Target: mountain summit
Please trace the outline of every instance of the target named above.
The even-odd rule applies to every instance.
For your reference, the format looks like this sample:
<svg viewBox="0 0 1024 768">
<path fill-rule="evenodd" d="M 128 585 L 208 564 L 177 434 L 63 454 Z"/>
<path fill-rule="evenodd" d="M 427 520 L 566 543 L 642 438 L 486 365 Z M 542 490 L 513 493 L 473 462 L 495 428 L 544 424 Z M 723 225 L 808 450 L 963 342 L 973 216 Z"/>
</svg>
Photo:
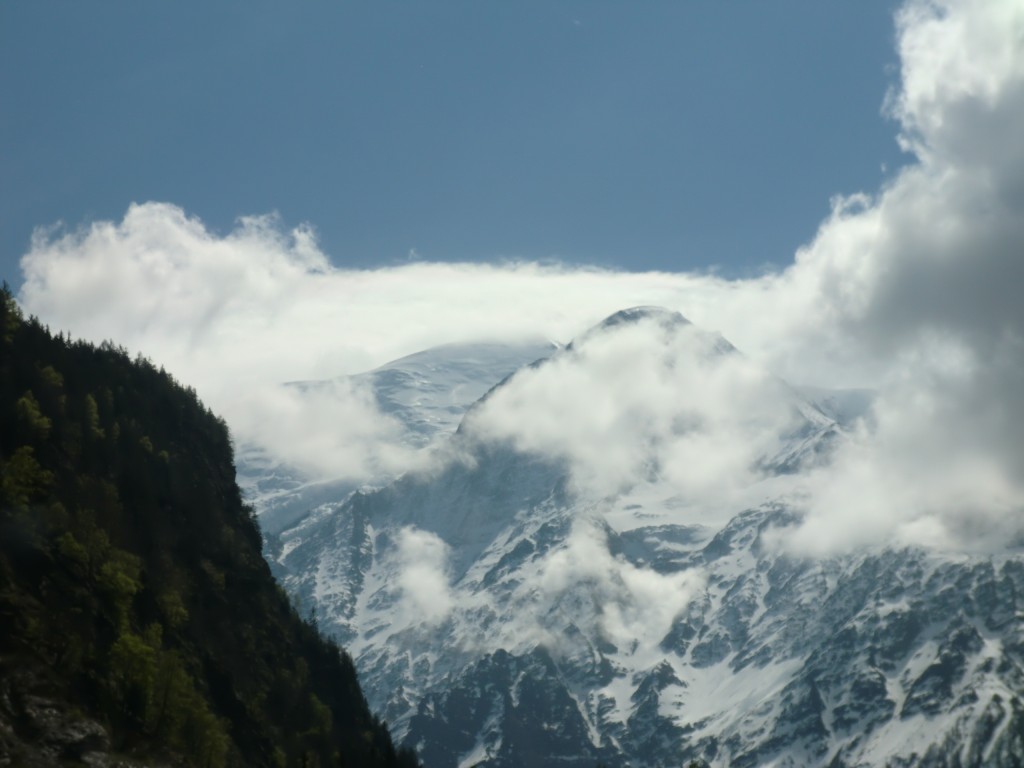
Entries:
<svg viewBox="0 0 1024 768">
<path fill-rule="evenodd" d="M 594 328 L 599 329 L 607 329 L 618 325 L 650 320 L 666 326 L 686 325 L 690 322 L 679 312 L 659 306 L 646 305 L 634 307 L 618 311 L 608 317 Z"/>
</svg>

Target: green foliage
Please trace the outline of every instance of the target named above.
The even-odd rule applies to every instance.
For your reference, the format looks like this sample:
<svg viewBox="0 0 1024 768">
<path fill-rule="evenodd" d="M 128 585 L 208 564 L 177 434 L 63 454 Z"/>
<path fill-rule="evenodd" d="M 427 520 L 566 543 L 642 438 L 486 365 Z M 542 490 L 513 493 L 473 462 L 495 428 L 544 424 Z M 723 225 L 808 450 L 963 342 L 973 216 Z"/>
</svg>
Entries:
<svg viewBox="0 0 1024 768">
<path fill-rule="evenodd" d="M 69 562 L 77 573 L 84 575 L 90 572 L 90 555 L 84 546 L 76 540 L 74 536 L 70 531 L 66 531 L 59 536 L 56 541 L 57 551 L 63 559 Z"/>
<path fill-rule="evenodd" d="M 135 722 L 145 722 L 150 708 L 156 681 L 158 651 L 149 640 L 127 630 L 121 633 L 110 649 L 108 663 L 110 692 L 121 720 L 122 730 Z"/>
<path fill-rule="evenodd" d="M 47 365 L 40 370 L 40 377 L 45 384 L 49 387 L 58 390 L 63 387 L 63 376 L 55 369 L 51 366 Z"/>
<path fill-rule="evenodd" d="M 129 626 L 132 613 L 132 600 L 142 587 L 139 577 L 141 567 L 139 559 L 121 550 L 111 551 L 111 557 L 99 567 L 96 584 L 101 594 L 109 601 L 110 611 L 119 630 L 123 632 Z"/>
<path fill-rule="evenodd" d="M 166 624 L 171 629 L 177 629 L 183 626 L 188 619 L 188 610 L 180 594 L 173 590 L 167 590 L 160 595 L 158 602 Z"/>
<path fill-rule="evenodd" d="M 17 400 L 15 407 L 18 419 L 25 433 L 37 440 L 45 440 L 52 427 L 52 421 L 41 413 L 39 404 L 32 391 L 26 391 L 22 397 Z"/>
<path fill-rule="evenodd" d="M 6 282 L 4 282 L 0 291 L 0 344 L 7 346 L 13 344 L 14 335 L 22 321 L 21 314 Z"/>
<path fill-rule="evenodd" d="M 87 394 L 85 398 L 85 422 L 90 436 L 94 438 L 102 438 L 106 435 L 104 431 L 100 426 L 99 411 L 97 403 L 95 399 L 91 394 Z"/>
<path fill-rule="evenodd" d="M 112 343 L 96 347 L 51 336 L 35 319 L 23 319 L 7 288 L 0 292 L 0 665 L 23 662 L 51 672 L 51 683 L 73 706 L 104 723 L 119 751 L 169 756 L 169 764 L 223 768 L 242 766 L 417 766 L 413 754 L 395 750 L 384 726 L 367 711 L 350 658 L 302 619 L 273 580 L 261 554 L 262 540 L 251 509 L 243 504 L 235 479 L 230 437 L 224 422 L 202 406 L 193 390 L 181 387 L 144 357 L 134 360 Z"/>
<path fill-rule="evenodd" d="M 42 467 L 36 459 L 34 448 L 27 446 L 20 446 L 9 456 L 0 459 L 0 492 L 2 496 L 1 502 L 11 506 L 25 508 L 31 500 L 45 492 L 53 482 L 54 478 L 53 474 Z"/>
<path fill-rule="evenodd" d="M 208 702 L 196 688 L 179 653 L 162 648 L 160 624 L 152 624 L 142 636 L 129 631 L 120 635 L 110 650 L 109 691 L 116 709 L 122 719 L 125 731 L 130 726 L 154 738 L 193 760 L 195 764 L 218 768 L 225 765 L 231 744 L 225 721 L 215 715 Z"/>
</svg>

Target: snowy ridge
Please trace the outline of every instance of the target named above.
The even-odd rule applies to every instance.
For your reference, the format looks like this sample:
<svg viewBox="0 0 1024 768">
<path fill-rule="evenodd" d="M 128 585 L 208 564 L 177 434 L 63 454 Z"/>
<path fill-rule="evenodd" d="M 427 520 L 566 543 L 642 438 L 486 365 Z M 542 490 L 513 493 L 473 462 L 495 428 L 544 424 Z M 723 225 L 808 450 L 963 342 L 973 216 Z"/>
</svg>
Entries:
<svg viewBox="0 0 1024 768">
<path fill-rule="evenodd" d="M 367 392 L 383 416 L 396 420 L 401 430 L 396 443 L 402 447 L 427 451 L 444 441 L 457 427 L 467 409 L 496 383 L 523 366 L 548 356 L 557 350 L 557 344 L 542 340 L 529 340 L 521 343 L 469 343 L 444 345 L 407 356 L 365 373 L 325 380 L 291 382 L 285 386 L 302 397 L 339 397 L 338 393 Z M 342 480 L 306 477 L 300 469 L 278 462 L 259 446 L 241 445 L 238 452 L 238 479 L 246 497 L 257 509 L 265 533 L 277 534 L 298 524 L 309 510 L 336 503 L 355 491 L 360 484 Z M 394 476 L 383 475 L 369 479 L 368 484 L 378 486 L 394 480 Z"/>
<path fill-rule="evenodd" d="M 553 342 L 538 340 L 524 343 L 471 343 L 443 345 L 396 360 L 369 372 L 350 377 L 357 385 L 371 388 L 382 412 L 398 418 L 406 429 L 407 443 L 425 448 L 441 436 L 454 433 L 469 406 L 483 396 L 490 387 L 524 365 L 546 358 L 559 348 Z M 307 388 L 323 386 L 323 382 L 309 382 L 296 385 Z"/>
</svg>

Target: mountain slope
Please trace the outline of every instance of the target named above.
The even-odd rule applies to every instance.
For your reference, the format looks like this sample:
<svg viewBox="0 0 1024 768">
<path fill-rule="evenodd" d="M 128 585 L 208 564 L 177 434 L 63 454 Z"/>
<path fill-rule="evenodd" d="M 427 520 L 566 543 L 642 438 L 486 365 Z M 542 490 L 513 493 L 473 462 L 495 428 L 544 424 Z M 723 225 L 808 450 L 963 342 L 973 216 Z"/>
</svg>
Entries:
<svg viewBox="0 0 1024 768">
<path fill-rule="evenodd" d="M 844 438 L 842 426 L 781 381 L 755 374 L 726 341 L 692 327 L 676 314 L 646 308 L 617 314 L 546 361 L 504 381 L 467 412 L 444 466 L 324 507 L 281 558 L 287 587 L 318 607 L 321 624 L 349 645 L 371 700 L 432 768 L 484 766 L 665 765 L 694 760 L 717 766 L 1016 766 L 1024 760 L 1024 630 L 1024 560 L 1018 554 L 955 556 L 912 550 L 876 550 L 816 559 L 790 553 L 778 543 L 799 517 L 794 506 L 803 474 L 821 464 Z M 704 459 L 728 460 L 737 480 L 727 488 L 702 486 Z"/>
<path fill-rule="evenodd" d="M 337 398 L 365 392 L 368 401 L 374 403 L 381 417 L 393 423 L 397 431 L 396 444 L 404 449 L 426 451 L 454 433 L 466 410 L 493 386 L 522 366 L 547 357 L 558 348 L 553 343 L 538 340 L 519 343 L 468 343 L 443 345 L 398 359 L 368 372 L 326 380 L 293 382 L 286 387 L 300 398 L 328 403 Z M 357 489 L 358 483 L 330 478 L 309 478 L 300 469 L 283 464 L 255 446 L 241 446 L 239 480 L 247 497 L 259 511 L 261 528 L 272 536 L 295 525 L 311 510 L 322 504 L 336 501 Z M 385 484 L 395 478 L 385 475 L 368 479 L 375 485 Z"/>
<path fill-rule="evenodd" d="M 194 395 L 146 360 L 131 361 L 122 350 L 55 338 L 35 321 L 23 319 L 5 287 L 0 312 L 0 759 L 26 766 L 131 760 L 131 764 L 180 764 L 210 766 L 415 766 L 413 754 L 395 751 L 386 728 L 368 710 L 349 657 L 300 618 L 273 580 L 262 556 L 260 532 L 235 483 L 230 441 L 225 424 L 202 406 Z"/>
</svg>

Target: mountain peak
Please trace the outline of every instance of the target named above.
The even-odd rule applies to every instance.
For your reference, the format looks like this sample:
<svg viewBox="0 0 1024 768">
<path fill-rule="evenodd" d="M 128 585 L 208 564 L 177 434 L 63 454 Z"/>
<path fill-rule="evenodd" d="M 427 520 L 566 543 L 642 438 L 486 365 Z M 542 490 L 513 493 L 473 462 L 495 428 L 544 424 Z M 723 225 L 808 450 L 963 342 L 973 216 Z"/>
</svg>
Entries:
<svg viewBox="0 0 1024 768">
<path fill-rule="evenodd" d="M 679 312 L 658 306 L 645 305 L 619 310 L 587 330 L 567 345 L 567 349 L 575 349 L 582 343 L 610 331 L 620 330 L 625 327 L 645 322 L 653 322 L 666 331 L 676 331 L 684 327 L 692 326 L 691 322 Z"/>
<path fill-rule="evenodd" d="M 621 310 L 609 316 L 595 327 L 601 329 L 639 322 L 646 320 L 653 320 L 663 325 L 670 326 L 689 325 L 690 321 L 679 312 L 664 307 L 649 305 L 644 305 Z"/>
</svg>

